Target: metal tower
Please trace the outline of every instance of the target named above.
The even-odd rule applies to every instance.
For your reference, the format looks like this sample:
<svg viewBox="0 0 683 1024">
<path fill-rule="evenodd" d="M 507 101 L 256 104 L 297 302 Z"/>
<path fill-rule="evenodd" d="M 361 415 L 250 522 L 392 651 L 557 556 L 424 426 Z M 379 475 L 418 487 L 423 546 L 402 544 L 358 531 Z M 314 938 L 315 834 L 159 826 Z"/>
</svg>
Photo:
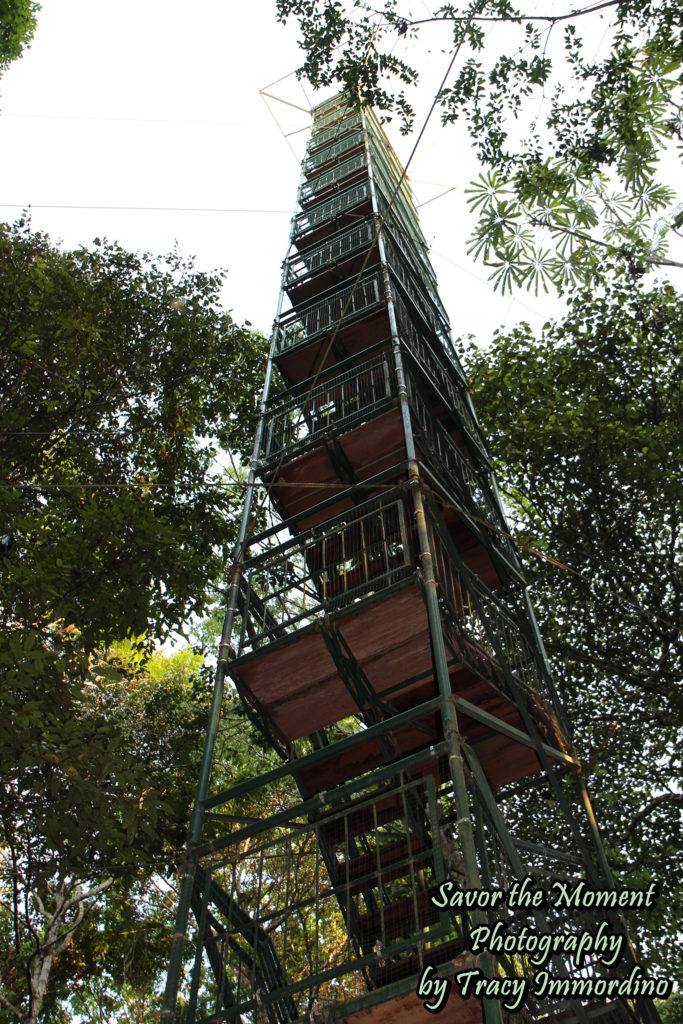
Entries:
<svg viewBox="0 0 683 1024">
<path fill-rule="evenodd" d="M 404 173 L 375 116 L 339 95 L 316 108 L 292 227 L 217 670 L 216 685 L 182 885 L 163 1021 L 174 1021 L 179 990 L 186 1021 L 286 1022 L 306 1019 L 313 1024 L 421 1021 L 456 975 L 442 1020 L 499 1024 L 502 1019 L 625 1022 L 658 1020 L 650 1000 L 576 995 L 575 982 L 639 972 L 616 910 L 563 907 L 561 894 L 614 890 L 564 713 L 553 687 L 516 553 L 506 523 Z M 208 790 L 225 677 L 234 683 L 249 717 L 281 759 L 281 766 L 221 793 Z M 618 938 L 619 962 L 606 966 L 595 949 L 578 959 L 562 948 L 542 961 L 520 941 L 511 950 L 501 935 L 582 934 L 599 929 Z M 258 480 L 278 515 L 277 525 L 253 535 Z M 490 951 L 472 946 L 485 927 L 500 940 Z M 515 978 L 525 985 L 520 1002 L 501 982 Z M 463 998 L 477 982 L 490 999 Z"/>
</svg>

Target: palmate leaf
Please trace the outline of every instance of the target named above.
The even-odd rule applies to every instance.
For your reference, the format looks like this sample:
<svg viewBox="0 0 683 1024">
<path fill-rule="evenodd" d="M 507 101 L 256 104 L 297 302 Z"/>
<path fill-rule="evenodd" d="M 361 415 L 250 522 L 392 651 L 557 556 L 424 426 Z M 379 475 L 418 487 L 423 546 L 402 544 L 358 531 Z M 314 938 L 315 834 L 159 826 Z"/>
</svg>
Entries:
<svg viewBox="0 0 683 1024">
<path fill-rule="evenodd" d="M 515 224 L 510 232 L 509 248 L 514 251 L 517 257 L 524 255 L 528 256 L 533 252 L 534 234 L 530 227 L 520 223 Z"/>
<path fill-rule="evenodd" d="M 564 262 L 558 259 L 549 249 L 544 250 L 536 249 L 533 253 L 533 258 L 521 269 L 522 279 L 530 290 L 532 286 L 535 294 L 539 295 L 539 286 L 547 294 L 551 286 L 556 285 Z"/>
<path fill-rule="evenodd" d="M 495 172 L 488 172 L 483 174 L 475 181 L 470 183 L 469 187 L 465 189 L 465 195 L 469 196 L 467 203 L 470 210 L 475 211 L 481 207 L 485 208 L 493 206 L 494 202 L 499 202 L 502 196 L 512 194 L 508 184 L 503 176 Z"/>
<path fill-rule="evenodd" d="M 489 280 L 493 282 L 494 291 L 500 290 L 503 295 L 507 292 L 512 294 L 513 290 L 513 286 L 518 287 L 523 283 L 524 277 L 524 272 L 520 264 L 512 259 L 506 259 L 499 262 L 488 262 L 485 264 L 493 269 L 493 273 L 489 275 Z"/>
<path fill-rule="evenodd" d="M 556 260 L 557 266 L 554 278 L 554 282 L 559 292 L 562 293 L 569 289 L 586 280 L 586 273 L 575 253 L 570 254 Z"/>
<path fill-rule="evenodd" d="M 652 181 L 635 197 L 635 205 L 639 214 L 649 214 L 672 204 L 676 198 L 676 194 L 674 190 L 664 185 L 659 185 Z"/>
<path fill-rule="evenodd" d="M 568 208 L 575 224 L 583 228 L 596 227 L 599 223 L 599 217 L 594 205 L 584 193 L 573 200 L 570 200 L 567 204 Z"/>
<path fill-rule="evenodd" d="M 481 257 L 486 264 L 492 251 L 498 256 L 512 243 L 516 234 L 521 227 L 523 212 L 515 203 L 501 202 L 495 208 L 491 208 L 482 214 L 469 241 L 468 254 L 474 254 L 475 260 Z"/>
<path fill-rule="evenodd" d="M 624 193 L 618 192 L 608 192 L 607 188 L 602 188 L 599 193 L 600 200 L 604 207 L 605 211 L 615 218 L 624 220 L 628 218 L 632 215 L 632 199 Z"/>
<path fill-rule="evenodd" d="M 656 165 L 656 154 L 652 146 L 637 145 L 626 147 L 618 164 L 619 173 L 628 187 L 635 191 L 643 191 L 653 181 Z"/>
</svg>

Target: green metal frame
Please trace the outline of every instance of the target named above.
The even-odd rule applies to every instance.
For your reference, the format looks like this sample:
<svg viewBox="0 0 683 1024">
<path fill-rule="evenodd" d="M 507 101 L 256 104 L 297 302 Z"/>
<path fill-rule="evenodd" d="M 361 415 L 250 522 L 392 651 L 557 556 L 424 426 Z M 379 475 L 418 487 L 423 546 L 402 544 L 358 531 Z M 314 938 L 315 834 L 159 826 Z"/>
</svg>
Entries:
<svg viewBox="0 0 683 1024">
<path fill-rule="evenodd" d="M 285 263 L 226 609 L 207 731 L 189 832 L 161 1022 L 175 1024 L 192 912 L 196 920 L 186 1024 L 197 1024 L 198 999 L 208 975 L 214 978 L 216 1012 L 203 1021 L 234 1020 L 245 1014 L 277 1024 L 301 1018 L 301 997 L 336 979 L 354 977 L 369 989 L 363 995 L 310 1013 L 313 1024 L 336 1021 L 414 990 L 417 975 L 412 967 L 430 957 L 445 978 L 457 971 L 451 960 L 465 952 L 467 927 L 493 920 L 491 912 L 475 909 L 469 914 L 440 911 L 434 928 L 429 888 L 445 878 L 445 823 L 455 831 L 465 888 L 491 887 L 501 876 L 521 879 L 530 871 L 522 856 L 549 863 L 557 872 L 582 868 L 593 883 L 613 885 L 579 763 L 571 748 L 569 725 L 554 685 L 469 394 L 452 343 L 407 180 L 375 116 L 341 95 L 318 106 L 299 193 L 301 211 L 292 216 L 290 243 L 296 250 Z M 330 743 L 327 728 L 310 734 L 301 754 L 247 687 L 240 673 L 265 648 L 283 647 L 306 632 L 317 631 L 356 709 L 356 732 Z M 539 779 L 550 787 L 573 841 L 573 853 L 512 837 L 473 744 L 460 729 L 459 715 L 535 753 Z M 431 670 L 377 692 L 343 634 L 343 615 L 418 584 L 429 629 Z M 326 452 L 342 484 L 338 492 L 252 538 L 249 529 L 258 476 L 275 488 L 284 463 L 318 447 Z M 398 511 L 403 564 L 368 571 L 359 584 L 346 586 L 346 561 L 340 598 L 327 589 L 337 563 L 318 564 L 318 543 L 353 529 L 393 501 Z M 279 767 L 211 795 L 209 786 L 221 707 L 230 675 L 251 721 L 283 759 Z M 288 976 L 289 925 L 260 902 L 273 891 L 289 910 L 309 914 L 319 901 L 344 924 L 348 959 L 292 980 Z M 399 412 L 406 458 L 359 485 L 342 443 L 344 432 L 391 408 Z M 279 891 L 265 864 L 263 843 L 290 843 L 313 836 L 314 895 L 296 903 L 288 872 Z M 495 595 L 468 570 L 437 506 L 450 507 L 489 556 L 503 591 Z M 365 745 L 377 745 L 383 764 L 313 795 L 304 783 L 314 769 L 341 761 Z M 339 389 L 380 363 L 390 365 L 391 389 L 374 403 L 358 396 L 325 419 L 316 406 L 331 408 Z M 334 370 L 289 382 L 289 392 L 268 397 L 275 368 L 308 349 L 335 357 Z M 451 689 L 452 672 L 465 665 L 488 691 L 516 710 L 517 724 L 504 721 Z M 236 803 L 290 779 L 299 794 L 286 807 L 248 823 L 232 812 Z M 260 855 L 251 912 L 242 907 L 235 881 L 236 864 L 253 849 Z M 361 354 L 344 349 L 345 339 L 381 311 L 385 336 L 369 338 Z M 432 682 L 435 697 L 399 711 L 402 691 L 419 682 Z M 337 260 L 347 271 L 365 255 L 359 273 L 336 286 L 312 292 L 316 280 L 328 282 Z M 408 728 L 425 736 L 419 750 L 403 755 L 396 735 Z M 624 1008 L 634 1021 L 659 1022 L 651 1001 Z M 503 1024 L 500 1002 L 484 1000 L 485 1024 Z M 387 950 L 367 951 L 372 935 L 388 936 L 397 929 Z M 569 1006 L 579 1024 L 588 1024 L 593 1013 L 575 1001 Z M 479 962 L 489 979 L 499 970 L 494 957 L 485 953 Z M 388 794 L 397 801 L 388 825 L 379 813 Z M 482 636 L 475 638 L 464 611 L 464 593 Z M 351 218 L 360 211 L 373 232 L 357 233 Z M 315 599 L 308 608 L 295 607 L 302 585 Z M 325 520 L 309 531 L 300 531 L 299 519 Z M 296 293 L 304 285 L 314 296 L 296 306 Z M 343 849 L 334 837 L 333 822 L 344 824 Z M 369 562 L 362 544 L 348 559 Z M 538 928 L 549 926 L 541 910 L 531 915 Z M 395 850 L 391 822 L 404 826 Z M 410 895 L 396 902 L 395 894 L 409 880 Z M 562 977 L 568 967 L 556 956 L 552 968 Z M 263 431 L 281 430 L 278 446 Z M 577 799 L 582 807 L 583 829 L 575 817 Z M 295 306 L 283 313 L 288 288 Z M 220 833 L 204 834 L 207 821 Z"/>
</svg>

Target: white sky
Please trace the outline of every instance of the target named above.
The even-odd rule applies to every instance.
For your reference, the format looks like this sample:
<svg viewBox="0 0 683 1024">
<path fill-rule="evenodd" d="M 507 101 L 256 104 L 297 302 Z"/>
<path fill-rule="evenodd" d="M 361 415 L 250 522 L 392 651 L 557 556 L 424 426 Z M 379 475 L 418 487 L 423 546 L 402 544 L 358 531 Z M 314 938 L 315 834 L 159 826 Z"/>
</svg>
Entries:
<svg viewBox="0 0 683 1024">
<path fill-rule="evenodd" d="M 32 225 L 73 247 L 103 235 L 129 249 L 163 253 L 177 242 L 182 253 L 195 255 L 202 270 L 224 265 L 230 271 L 224 302 L 238 320 L 248 319 L 267 334 L 272 323 L 299 175 L 298 161 L 283 135 L 309 124 L 307 115 L 272 100 L 270 111 L 258 91 L 286 75 L 291 76 L 270 91 L 306 106 L 306 95 L 290 74 L 300 61 L 295 30 L 276 23 L 275 0 L 197 0 L 191 5 L 174 0 L 43 0 L 35 39 L 24 57 L 10 66 L 0 82 L 0 218 L 11 220 L 32 203 Z M 489 271 L 467 258 L 465 242 L 472 223 L 464 214 L 464 189 L 477 170 L 459 130 L 440 127 L 437 112 L 410 168 L 417 203 L 431 199 L 453 183 L 459 189 L 429 203 L 419 213 L 455 335 L 473 333 L 484 343 L 497 325 L 527 319 L 536 327 L 564 306 L 557 298 L 520 293 L 515 299 L 495 295 L 486 280 Z M 449 57 L 435 49 L 416 119 L 421 124 L 431 100 L 430 77 L 438 81 Z M 114 206 L 196 208 L 191 210 L 52 209 L 48 206 Z M 389 125 L 387 130 L 404 162 L 413 145 Z M 289 139 L 301 157 L 307 134 L 300 131 Z M 269 212 L 196 212 L 199 208 Z"/>
</svg>

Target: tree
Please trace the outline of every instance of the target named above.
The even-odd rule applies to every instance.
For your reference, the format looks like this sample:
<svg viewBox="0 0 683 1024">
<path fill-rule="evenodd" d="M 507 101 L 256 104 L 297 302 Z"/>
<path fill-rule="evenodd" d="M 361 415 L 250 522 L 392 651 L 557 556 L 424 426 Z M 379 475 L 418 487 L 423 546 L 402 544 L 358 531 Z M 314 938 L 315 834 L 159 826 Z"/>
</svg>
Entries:
<svg viewBox="0 0 683 1024">
<path fill-rule="evenodd" d="M 105 242 L 69 254 L 53 247 L 46 237 L 15 228 L 0 231 L 2 373 L 7 398 L 0 423 L 3 490 L 0 511 L 8 538 L 3 585 L 9 624 L 44 630 L 48 616 L 53 646 L 57 641 L 56 623 L 74 627 L 79 637 L 68 642 L 82 650 L 134 633 L 161 636 L 202 610 L 208 584 L 224 566 L 232 539 L 229 523 L 241 497 L 223 478 L 217 463 L 217 450 L 249 451 L 257 404 L 254 383 L 264 355 L 262 338 L 237 325 L 218 306 L 223 275 L 202 275 L 175 253 L 162 260 L 141 259 Z"/>
<path fill-rule="evenodd" d="M 5 70 L 11 61 L 21 56 L 23 49 L 29 45 L 36 28 L 36 14 L 40 7 L 34 0 L 0 0 L 0 73 Z"/>
<path fill-rule="evenodd" d="M 681 427 L 683 420 L 680 356 L 683 298 L 666 283 L 644 292 L 624 274 L 597 296 L 586 289 L 574 294 L 564 321 L 547 323 L 538 339 L 524 323 L 508 334 L 497 334 L 490 349 L 467 348 L 465 359 L 515 535 L 522 541 L 521 549 L 554 673 L 573 727 L 610 859 L 622 884 L 637 886 L 656 881 L 662 885 L 661 897 L 647 923 L 655 938 L 642 950 L 643 960 L 662 966 L 671 978 L 680 977 L 680 922 L 683 917 L 681 795 L 681 750 L 683 650 L 681 631 L 683 497 L 680 488 Z"/>
<path fill-rule="evenodd" d="M 658 1006 L 658 1010 L 660 1014 L 663 1024 L 681 1024 L 683 1021 L 683 994 L 680 992 L 675 992 L 665 1001 Z"/>
<path fill-rule="evenodd" d="M 33 1022 L 50 995 L 48 986 L 96 897 L 131 883 L 135 870 L 150 871 L 181 845 L 193 787 L 191 755 L 181 762 L 191 781 L 176 770 L 172 799 L 164 776 L 180 755 L 179 744 L 198 742 L 195 666 L 172 701 L 172 685 L 149 693 L 140 659 L 153 643 L 184 627 L 210 600 L 211 583 L 225 570 L 235 538 L 234 516 L 242 495 L 218 464 L 218 450 L 241 452 L 250 448 L 256 409 L 255 391 L 264 350 L 261 336 L 235 325 L 219 304 L 223 274 L 201 274 L 175 253 L 165 258 L 138 257 L 99 240 L 93 249 L 66 252 L 21 224 L 0 229 L 0 353 L 4 395 L 0 416 L 0 520 L 2 575 L 0 582 L 0 692 L 6 713 L 0 723 L 0 793 L 2 874 L 7 886 L 4 910 L 12 943 L 2 953 L 7 991 L 0 1003 L 13 1018 Z M 120 664 L 113 643 L 141 636 Z M 204 725 L 206 692 L 200 688 L 200 720 Z M 184 715 L 170 726 L 168 715 Z"/>
<path fill-rule="evenodd" d="M 4 857 L 0 871 L 1 912 L 5 924 L 0 952 L 1 1005 L 17 1020 L 30 1024 L 93 979 L 115 978 L 116 987 L 153 982 L 168 949 L 163 915 L 158 912 L 158 899 L 147 909 L 156 873 L 167 872 L 184 837 L 187 807 L 192 797 L 208 701 L 208 682 L 201 674 L 203 659 L 187 648 L 169 657 L 159 654 L 150 659 L 129 642 L 112 648 L 106 659 L 94 661 L 78 701 L 73 700 L 68 720 L 58 722 L 62 742 L 54 742 L 44 763 L 27 764 L 21 774 L 10 769 L 5 776 L 0 812 Z M 36 734 L 36 750 L 46 746 Z"/>
<path fill-rule="evenodd" d="M 682 11 L 678 0 L 607 0 L 547 15 L 515 6 L 508 0 L 469 0 L 437 6 L 426 17 L 393 0 L 373 6 L 358 0 L 277 0 L 278 17 L 298 19 L 305 60 L 298 72 L 317 87 L 337 83 L 390 116 L 399 113 L 403 130 L 410 130 L 416 117 L 404 88 L 397 92 L 396 81 L 412 87 L 418 79 L 417 33 L 429 32 L 431 45 L 453 55 L 453 67 L 437 95 L 443 124 L 464 119 L 483 174 L 469 188 L 469 206 L 478 219 L 470 241 L 470 252 L 490 266 L 495 287 L 564 288 L 599 276 L 606 256 L 617 257 L 637 276 L 654 265 L 683 266 L 666 256 L 670 237 L 680 235 L 683 213 L 664 166 L 677 140 L 679 157 L 683 152 Z M 603 40 L 608 42 L 607 56 L 593 56 Z"/>
</svg>

